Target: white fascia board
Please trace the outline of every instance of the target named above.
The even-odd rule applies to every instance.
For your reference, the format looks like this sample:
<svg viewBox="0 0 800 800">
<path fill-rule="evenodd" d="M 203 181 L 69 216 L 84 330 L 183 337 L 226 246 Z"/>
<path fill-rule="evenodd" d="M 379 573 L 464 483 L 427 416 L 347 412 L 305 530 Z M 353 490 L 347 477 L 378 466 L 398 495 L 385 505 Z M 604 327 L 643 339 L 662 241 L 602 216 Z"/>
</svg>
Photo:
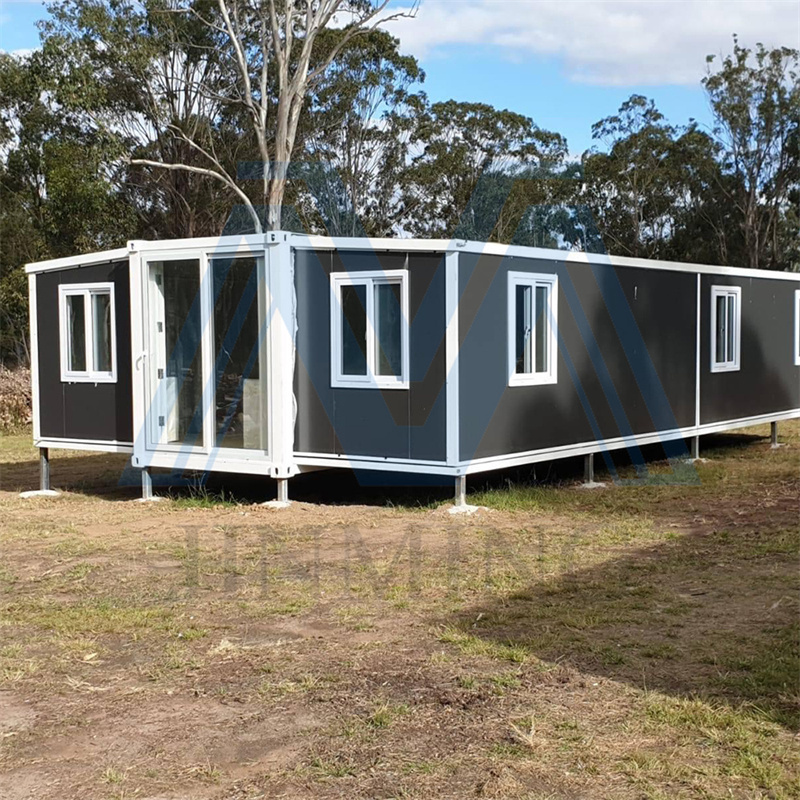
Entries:
<svg viewBox="0 0 800 800">
<path fill-rule="evenodd" d="M 372 238 L 312 236 L 299 234 L 290 234 L 291 245 L 298 248 L 347 250 L 371 249 L 375 251 L 434 252 L 458 252 L 514 258 L 529 258 L 592 265 L 610 265 L 616 267 L 628 267 L 753 278 L 762 278 L 800 282 L 800 273 L 785 272 L 725 266 L 716 266 L 686 262 L 677 262 L 533 247 L 461 240 Z"/>
<path fill-rule="evenodd" d="M 143 253 L 154 251 L 165 252 L 163 251 L 188 249 L 217 250 L 253 249 L 258 250 L 263 249 L 265 245 L 279 241 L 276 237 L 285 235 L 277 233 L 267 234 L 249 234 L 194 238 L 159 240 L 133 240 L 128 242 L 128 251 Z"/>
<path fill-rule="evenodd" d="M 460 463 L 466 474 L 519 466 L 527 464 L 621 449 L 634 445 L 641 447 L 647 445 L 700 435 L 704 435 L 767 423 L 800 418 L 800 409 L 790 410 L 687 427 L 614 438 L 600 441 L 592 441 L 509 454 L 481 458 Z"/>
<path fill-rule="evenodd" d="M 110 250 L 31 263 L 25 265 L 25 270 L 28 274 L 86 266 L 128 259 L 128 248 L 119 248 Z"/>
</svg>

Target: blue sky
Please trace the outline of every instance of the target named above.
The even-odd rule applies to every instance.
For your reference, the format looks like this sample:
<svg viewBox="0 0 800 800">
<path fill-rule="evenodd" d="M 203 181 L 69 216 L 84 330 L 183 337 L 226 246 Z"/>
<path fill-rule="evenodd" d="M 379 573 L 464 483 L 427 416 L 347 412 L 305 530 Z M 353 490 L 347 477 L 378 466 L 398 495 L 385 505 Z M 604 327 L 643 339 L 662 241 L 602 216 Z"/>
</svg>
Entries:
<svg viewBox="0 0 800 800">
<path fill-rule="evenodd" d="M 634 92 L 652 97 L 670 122 L 684 125 L 691 117 L 706 125 L 711 119 L 700 82 L 705 70 L 705 55 L 729 51 L 734 31 L 747 46 L 762 40 L 766 45 L 800 47 L 800 2 L 796 0 L 422 0 L 415 17 L 391 22 L 387 27 L 400 38 L 402 49 L 416 56 L 428 75 L 424 87 L 432 100 L 452 99 L 484 102 L 531 116 L 540 126 L 566 135 L 572 153 L 578 154 L 592 145 L 591 124 L 615 112 L 621 103 Z M 0 49 L 11 51 L 32 48 L 39 44 L 35 22 L 46 14 L 43 3 L 33 0 L 0 0 Z M 403 0 L 397 0 L 392 8 L 403 10 Z"/>
</svg>

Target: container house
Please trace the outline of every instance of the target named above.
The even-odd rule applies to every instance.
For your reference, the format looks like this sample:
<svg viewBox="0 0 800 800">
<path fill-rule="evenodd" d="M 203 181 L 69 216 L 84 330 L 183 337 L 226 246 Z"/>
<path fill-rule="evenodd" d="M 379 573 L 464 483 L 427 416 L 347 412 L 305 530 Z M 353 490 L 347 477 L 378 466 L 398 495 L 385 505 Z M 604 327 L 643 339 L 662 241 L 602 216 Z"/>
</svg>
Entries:
<svg viewBox="0 0 800 800">
<path fill-rule="evenodd" d="M 800 275 L 461 241 L 319 237 L 272 231 L 266 234 L 165 241 L 132 241 L 124 248 L 28 265 L 31 315 L 34 442 L 42 451 L 43 489 L 48 479 L 48 447 L 130 452 L 133 466 L 141 470 L 145 497 L 152 494 L 151 469 L 256 473 L 278 481 L 278 496 L 285 501 L 290 477 L 306 470 L 343 467 L 451 476 L 461 501 L 467 474 L 565 457 L 636 448 L 657 442 L 696 449 L 701 434 L 800 416 Z"/>
</svg>

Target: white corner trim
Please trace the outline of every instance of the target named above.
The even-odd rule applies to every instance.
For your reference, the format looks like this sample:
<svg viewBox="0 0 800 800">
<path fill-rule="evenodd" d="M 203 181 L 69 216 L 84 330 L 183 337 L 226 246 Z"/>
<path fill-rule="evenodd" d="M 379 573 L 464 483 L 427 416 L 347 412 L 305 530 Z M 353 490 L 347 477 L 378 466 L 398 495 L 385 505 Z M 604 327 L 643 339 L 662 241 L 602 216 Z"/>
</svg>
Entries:
<svg viewBox="0 0 800 800">
<path fill-rule="evenodd" d="M 28 274 L 29 292 L 30 349 L 31 369 L 31 394 L 32 406 L 33 440 L 40 439 L 40 408 L 39 385 L 39 352 L 37 306 L 36 281 L 36 274 Z"/>
<path fill-rule="evenodd" d="M 333 272 L 330 276 L 330 367 L 332 388 L 386 389 L 408 390 L 410 386 L 410 338 L 409 275 L 406 269 L 347 272 Z M 376 312 L 373 287 L 381 284 L 399 284 L 401 297 L 401 373 L 399 377 L 377 375 L 377 343 Z M 343 374 L 341 360 L 344 331 L 342 327 L 341 298 L 342 286 L 366 285 L 366 375 Z"/>
<path fill-rule="evenodd" d="M 557 383 L 557 364 L 558 360 L 557 341 L 558 291 L 558 276 L 553 273 L 533 273 L 518 271 L 509 271 L 507 281 L 507 383 L 509 387 L 541 385 Z M 534 371 L 527 373 L 516 373 L 516 335 L 517 331 L 516 308 L 516 289 L 520 286 L 530 286 L 533 290 L 531 316 L 530 346 L 532 350 L 532 367 Z M 547 290 L 547 314 L 548 324 L 547 339 L 548 369 L 544 372 L 536 372 L 535 358 L 535 289 L 544 286 Z"/>
<path fill-rule="evenodd" d="M 92 283 L 60 284 L 58 288 L 60 377 L 61 383 L 117 383 L 116 319 L 115 288 L 113 282 L 96 282 Z M 111 371 L 99 371 L 94 368 L 94 334 L 95 330 L 94 307 L 91 297 L 96 294 L 109 294 Z M 84 326 L 85 370 L 70 370 L 69 365 L 69 344 L 70 340 L 69 321 L 67 310 L 67 297 L 79 296 L 84 298 Z"/>
<path fill-rule="evenodd" d="M 445 340 L 446 376 L 445 388 L 446 392 L 446 456 L 448 465 L 456 465 L 460 459 L 460 397 L 459 352 L 460 346 L 459 335 L 459 252 L 453 251 L 445 255 L 445 323 L 446 329 Z"/>
<path fill-rule="evenodd" d="M 701 381 L 701 315 L 702 301 L 701 276 L 698 272 L 696 280 L 696 316 L 695 367 L 695 425 L 699 427 L 701 420 L 701 395 L 700 391 Z"/>
<path fill-rule="evenodd" d="M 711 307 L 710 322 L 710 371 L 714 373 L 739 371 L 741 364 L 741 329 L 742 307 L 742 292 L 741 287 L 728 285 L 712 285 L 710 296 Z M 733 358 L 729 357 L 725 362 L 717 362 L 716 357 L 717 333 L 717 297 L 735 297 L 735 304 L 733 342 Z"/>
</svg>

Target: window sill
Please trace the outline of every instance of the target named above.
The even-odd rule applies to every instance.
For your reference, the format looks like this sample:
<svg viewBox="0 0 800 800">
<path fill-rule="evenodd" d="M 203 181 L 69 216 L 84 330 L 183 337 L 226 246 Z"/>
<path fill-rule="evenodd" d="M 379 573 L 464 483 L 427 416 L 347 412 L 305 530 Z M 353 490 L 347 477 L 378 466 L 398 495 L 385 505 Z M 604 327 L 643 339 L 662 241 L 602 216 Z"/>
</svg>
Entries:
<svg viewBox="0 0 800 800">
<path fill-rule="evenodd" d="M 737 364 L 733 365 L 713 365 L 711 368 L 711 373 L 715 373 L 736 372 L 740 371 L 740 365 Z"/>
<path fill-rule="evenodd" d="M 61 383 L 90 383 L 94 384 L 107 383 L 116 383 L 117 379 L 115 375 L 99 374 L 100 375 L 82 374 L 69 375 L 61 375 Z"/>
<path fill-rule="evenodd" d="M 393 390 L 408 390 L 410 386 L 409 382 L 394 381 L 390 382 L 382 382 L 366 379 L 362 381 L 354 380 L 343 380 L 339 379 L 331 382 L 331 388 L 338 389 L 363 389 L 382 390 L 386 389 Z"/>
<path fill-rule="evenodd" d="M 519 387 L 549 385 L 553 385 L 557 384 L 557 377 L 550 375 L 543 375 L 538 377 L 513 375 L 508 381 L 508 387 L 512 388 Z"/>
</svg>

